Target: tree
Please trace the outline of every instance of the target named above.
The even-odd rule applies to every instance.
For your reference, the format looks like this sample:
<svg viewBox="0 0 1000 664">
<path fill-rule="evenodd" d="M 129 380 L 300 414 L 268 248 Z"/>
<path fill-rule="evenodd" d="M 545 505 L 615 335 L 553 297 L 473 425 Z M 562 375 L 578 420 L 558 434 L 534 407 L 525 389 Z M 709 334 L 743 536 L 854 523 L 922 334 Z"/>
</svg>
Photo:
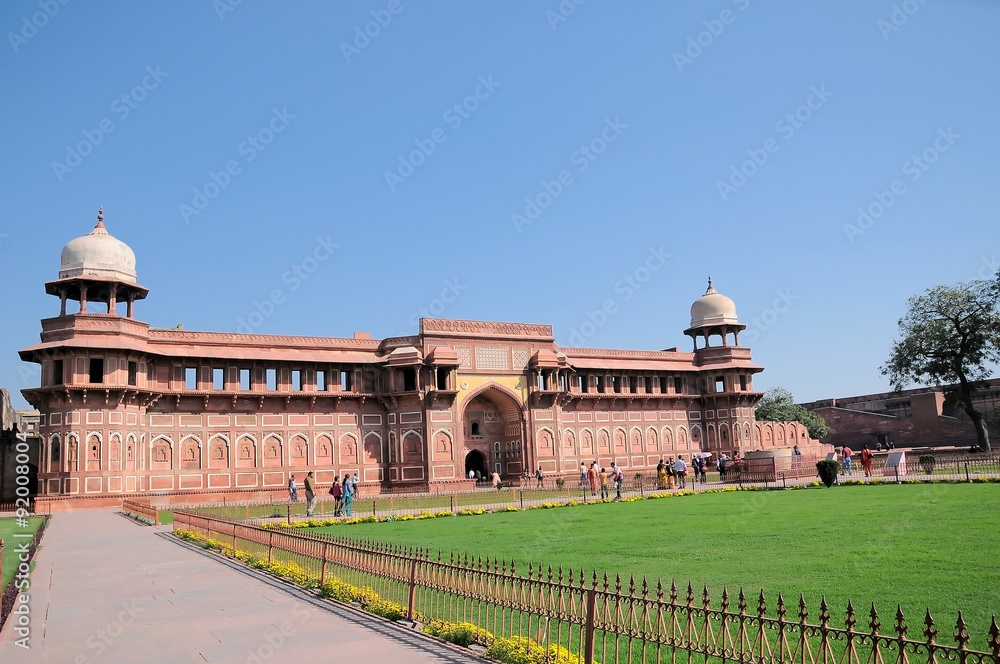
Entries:
<svg viewBox="0 0 1000 664">
<path fill-rule="evenodd" d="M 897 392 L 914 383 L 942 387 L 946 397 L 968 414 L 975 428 L 979 450 L 989 451 L 989 436 L 984 416 L 974 407 L 973 398 L 976 390 L 984 386 L 989 374 L 989 365 L 1000 361 L 1000 312 L 997 307 L 1000 296 L 1000 271 L 993 281 L 977 280 L 953 286 L 936 286 L 908 300 L 906 313 L 898 322 L 901 339 L 893 342 L 889 359 L 880 369 Z"/>
<path fill-rule="evenodd" d="M 795 403 L 792 393 L 780 387 L 768 390 L 758 403 L 755 410 L 756 419 L 762 421 L 796 421 L 805 425 L 811 438 L 820 439 L 826 436 L 829 432 L 829 428 L 820 416 Z"/>
</svg>

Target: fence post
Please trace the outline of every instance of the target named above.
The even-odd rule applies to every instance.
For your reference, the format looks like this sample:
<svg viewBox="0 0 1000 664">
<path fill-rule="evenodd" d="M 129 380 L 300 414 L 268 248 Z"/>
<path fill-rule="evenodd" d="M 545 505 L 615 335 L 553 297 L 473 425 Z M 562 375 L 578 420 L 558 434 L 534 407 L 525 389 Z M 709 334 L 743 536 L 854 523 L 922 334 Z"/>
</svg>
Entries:
<svg viewBox="0 0 1000 664">
<path fill-rule="evenodd" d="M 269 564 L 273 562 L 273 540 L 274 532 L 269 530 L 268 535 L 269 535 L 268 540 L 268 562 Z"/>
<path fill-rule="evenodd" d="M 323 548 L 321 574 L 320 582 L 321 586 L 325 584 L 327 572 L 328 554 L 328 549 L 329 543 L 324 541 Z"/>
<path fill-rule="evenodd" d="M 410 566 L 410 575 L 408 599 L 407 617 L 410 621 L 414 620 L 415 610 L 415 602 L 416 580 L 417 567 L 418 559 L 412 558 Z"/>
<path fill-rule="evenodd" d="M 450 498 L 450 510 L 453 512 L 457 511 L 456 510 L 456 504 L 455 495 L 451 495 Z"/>
<path fill-rule="evenodd" d="M 595 655 L 596 617 L 596 588 L 593 587 L 587 590 L 587 610 L 585 626 L 584 643 L 584 664 L 593 664 Z"/>
<path fill-rule="evenodd" d="M 373 499 L 372 512 L 372 516 L 375 517 L 377 516 L 377 501 L 374 497 Z"/>
<path fill-rule="evenodd" d="M 639 480 L 638 480 L 640 492 L 640 496 L 644 498 L 644 478 Z"/>
<path fill-rule="evenodd" d="M 524 492 L 522 488 L 519 492 L 519 497 L 520 507 L 523 511 L 524 505 Z"/>
<path fill-rule="evenodd" d="M 966 479 L 967 483 L 972 481 L 970 476 L 968 459 L 964 463 L 965 469 Z"/>
<path fill-rule="evenodd" d="M 287 507 L 287 522 L 290 526 L 292 524 L 291 505 L 290 503 Z"/>
<path fill-rule="evenodd" d="M 897 484 L 900 482 L 899 477 L 899 466 L 898 464 L 894 466 L 894 470 L 895 478 Z"/>
</svg>

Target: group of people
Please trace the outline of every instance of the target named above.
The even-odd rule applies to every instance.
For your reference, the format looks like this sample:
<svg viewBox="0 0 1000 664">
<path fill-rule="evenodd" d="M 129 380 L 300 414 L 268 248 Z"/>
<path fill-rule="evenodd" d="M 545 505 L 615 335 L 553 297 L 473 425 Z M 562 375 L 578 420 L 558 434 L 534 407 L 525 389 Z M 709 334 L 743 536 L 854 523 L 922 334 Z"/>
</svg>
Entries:
<svg viewBox="0 0 1000 664">
<path fill-rule="evenodd" d="M 344 473 L 342 480 L 337 473 L 329 492 L 335 501 L 335 509 L 334 516 L 351 516 L 351 508 L 358 491 L 360 480 L 356 471 L 353 476 L 349 473 Z M 315 481 L 313 472 L 309 470 L 303 482 L 306 501 L 306 517 L 313 516 L 317 500 Z M 293 502 L 297 502 L 299 497 L 295 474 L 291 474 L 288 485 L 289 499 Z"/>
<path fill-rule="evenodd" d="M 874 456 L 868 445 L 864 445 L 859 455 L 865 479 L 873 476 L 873 462 Z M 841 475 L 853 476 L 852 465 L 853 451 L 846 445 L 840 450 L 841 458 Z"/>
<path fill-rule="evenodd" d="M 610 498 L 610 489 L 613 484 L 616 494 L 615 500 L 620 502 L 622 485 L 625 475 L 619 466 L 612 460 L 610 469 L 598 466 L 597 461 L 593 461 L 588 468 L 585 462 L 581 462 L 580 469 L 580 488 L 589 489 L 593 496 L 600 495 L 601 499 Z M 542 471 L 540 466 L 535 476 L 538 480 L 538 486 L 542 487 Z"/>
<path fill-rule="evenodd" d="M 667 461 L 661 458 L 656 468 L 658 485 L 659 489 L 686 488 L 686 481 L 689 471 L 688 463 L 684 459 L 684 455 L 678 455 L 676 459 L 671 455 Z M 693 473 L 695 481 L 707 482 L 707 463 L 703 457 L 693 456 L 689 470 Z"/>
</svg>

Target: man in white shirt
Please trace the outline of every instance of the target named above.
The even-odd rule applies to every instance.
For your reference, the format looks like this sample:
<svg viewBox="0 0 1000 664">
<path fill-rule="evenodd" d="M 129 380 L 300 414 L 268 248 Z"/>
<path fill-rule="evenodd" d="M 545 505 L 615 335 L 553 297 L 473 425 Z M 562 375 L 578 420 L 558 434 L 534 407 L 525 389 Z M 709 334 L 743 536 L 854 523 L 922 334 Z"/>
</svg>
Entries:
<svg viewBox="0 0 1000 664">
<path fill-rule="evenodd" d="M 675 462 L 674 467 L 676 478 L 678 488 L 682 489 L 686 488 L 686 480 L 685 478 L 687 469 L 687 465 L 683 459 L 683 455 L 678 455 L 677 459 Z"/>
</svg>

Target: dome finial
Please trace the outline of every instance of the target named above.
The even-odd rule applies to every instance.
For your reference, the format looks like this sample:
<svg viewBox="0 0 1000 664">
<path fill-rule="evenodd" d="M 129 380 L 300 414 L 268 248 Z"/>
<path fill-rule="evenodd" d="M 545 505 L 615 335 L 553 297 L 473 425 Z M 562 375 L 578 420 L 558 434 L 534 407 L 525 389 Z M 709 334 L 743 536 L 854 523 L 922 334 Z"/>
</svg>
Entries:
<svg viewBox="0 0 1000 664">
<path fill-rule="evenodd" d="M 98 228 L 104 229 L 105 228 L 103 224 L 104 217 L 103 212 L 103 206 L 100 206 L 99 209 L 98 216 L 97 214 L 98 223 L 95 227 L 95 229 Z"/>
<path fill-rule="evenodd" d="M 717 293 L 714 288 L 712 278 L 710 275 L 708 278 L 708 287 L 705 294 L 707 295 L 710 294 Z"/>
</svg>

